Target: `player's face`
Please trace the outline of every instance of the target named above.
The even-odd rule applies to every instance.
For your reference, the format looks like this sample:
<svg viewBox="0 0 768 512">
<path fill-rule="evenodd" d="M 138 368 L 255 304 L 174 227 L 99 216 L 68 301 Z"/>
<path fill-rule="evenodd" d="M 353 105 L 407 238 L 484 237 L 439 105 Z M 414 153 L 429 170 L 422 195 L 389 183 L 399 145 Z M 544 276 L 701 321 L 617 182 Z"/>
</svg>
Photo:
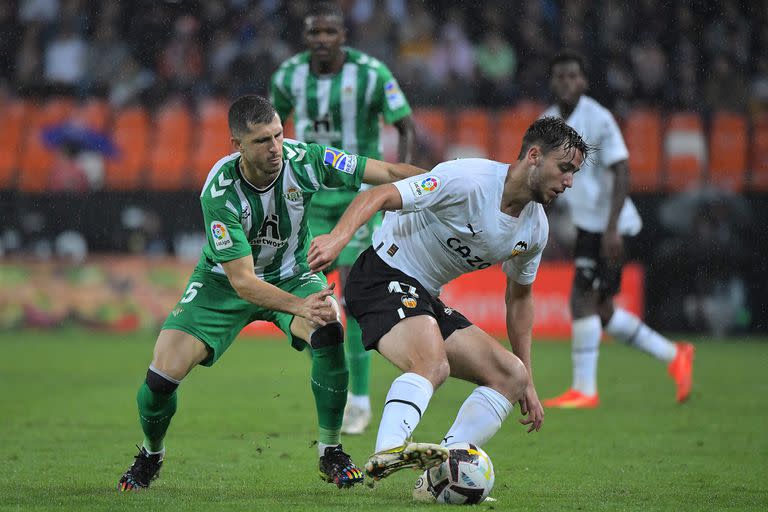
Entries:
<svg viewBox="0 0 768 512">
<path fill-rule="evenodd" d="M 272 178 L 282 170 L 283 128 L 279 116 L 275 115 L 270 123 L 248 123 L 249 131 L 237 138 L 233 138 L 236 147 L 241 154 L 242 159 L 246 161 L 249 168 Z"/>
<path fill-rule="evenodd" d="M 336 57 L 345 41 L 346 33 L 341 19 L 336 16 L 311 16 L 306 19 L 304 34 L 306 44 L 312 55 L 312 58 L 324 62 L 330 62 Z"/>
<path fill-rule="evenodd" d="M 582 72 L 579 63 L 575 61 L 568 61 L 555 64 L 552 69 L 551 84 L 551 89 L 558 103 L 569 105 L 575 105 L 579 98 L 586 89 L 586 78 Z"/>
<path fill-rule="evenodd" d="M 544 204 L 548 204 L 560 194 L 573 185 L 574 174 L 578 171 L 582 163 L 583 157 L 581 152 L 572 148 L 566 151 L 563 147 L 556 148 L 545 155 L 541 153 L 540 148 L 536 146 L 529 151 L 528 157 L 535 168 L 530 181 L 534 201 Z"/>
</svg>

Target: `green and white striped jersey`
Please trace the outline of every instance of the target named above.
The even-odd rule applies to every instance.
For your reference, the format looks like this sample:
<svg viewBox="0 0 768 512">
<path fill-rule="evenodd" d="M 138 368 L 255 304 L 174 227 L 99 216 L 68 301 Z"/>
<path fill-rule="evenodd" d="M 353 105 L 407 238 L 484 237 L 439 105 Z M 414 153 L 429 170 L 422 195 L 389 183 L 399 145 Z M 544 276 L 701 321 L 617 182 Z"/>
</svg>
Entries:
<svg viewBox="0 0 768 512">
<path fill-rule="evenodd" d="M 285 139 L 283 147 L 283 168 L 276 181 L 264 190 L 258 189 L 245 180 L 240 170 L 240 153 L 231 154 L 219 160 L 209 173 L 200 196 L 207 238 L 197 268 L 223 274 L 221 263 L 253 254 L 254 270 L 258 277 L 273 283 L 310 271 L 306 259 L 311 237 L 307 225 L 305 214 L 312 198 L 321 186 L 359 190 L 368 158 L 348 154 L 335 148 Z"/>
<path fill-rule="evenodd" d="M 333 75 L 318 76 L 310 71 L 310 53 L 306 51 L 298 54 L 283 62 L 271 78 L 270 99 L 283 121 L 293 112 L 296 138 L 303 141 L 341 148 L 347 152 L 377 159 L 382 159 L 382 146 L 380 134 L 380 116 L 386 124 L 391 124 L 411 114 L 411 109 L 397 82 L 386 65 L 378 60 L 352 48 L 343 48 L 346 58 L 341 71 Z M 316 203 L 327 203 L 329 199 L 325 193 Z"/>
</svg>

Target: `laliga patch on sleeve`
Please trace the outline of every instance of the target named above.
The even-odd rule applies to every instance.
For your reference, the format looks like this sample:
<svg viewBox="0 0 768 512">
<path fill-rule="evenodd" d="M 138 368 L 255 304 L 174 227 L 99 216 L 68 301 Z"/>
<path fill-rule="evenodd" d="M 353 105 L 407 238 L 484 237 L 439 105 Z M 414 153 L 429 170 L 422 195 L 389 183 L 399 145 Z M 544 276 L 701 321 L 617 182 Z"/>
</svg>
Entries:
<svg viewBox="0 0 768 512">
<path fill-rule="evenodd" d="M 233 247 L 233 243 L 227 228 L 221 221 L 213 221 L 210 226 L 212 237 L 214 244 L 214 248 L 218 251 Z"/>
<path fill-rule="evenodd" d="M 410 182 L 409 184 L 414 194 L 414 196 L 418 198 L 436 191 L 440 186 L 441 182 L 438 176 L 430 176 Z"/>
<path fill-rule="evenodd" d="M 357 164 L 357 159 L 356 155 L 351 155 L 337 149 L 329 147 L 325 149 L 323 162 L 339 171 L 349 174 L 354 174 Z"/>
<path fill-rule="evenodd" d="M 385 83 L 384 90 L 387 103 L 390 110 L 396 110 L 406 105 L 405 97 L 395 79 L 391 79 Z"/>
</svg>

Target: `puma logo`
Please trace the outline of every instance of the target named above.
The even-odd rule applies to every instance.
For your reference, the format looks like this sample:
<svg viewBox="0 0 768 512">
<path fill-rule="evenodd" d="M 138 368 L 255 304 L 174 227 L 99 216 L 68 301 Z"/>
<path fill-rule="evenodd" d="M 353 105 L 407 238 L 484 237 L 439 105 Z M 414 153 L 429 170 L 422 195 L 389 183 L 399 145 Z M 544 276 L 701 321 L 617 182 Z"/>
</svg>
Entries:
<svg viewBox="0 0 768 512">
<path fill-rule="evenodd" d="M 467 223 L 466 225 L 472 234 L 472 238 L 473 237 L 478 234 L 483 232 L 483 230 L 480 230 L 476 232 L 473 227 L 470 223 Z"/>
</svg>

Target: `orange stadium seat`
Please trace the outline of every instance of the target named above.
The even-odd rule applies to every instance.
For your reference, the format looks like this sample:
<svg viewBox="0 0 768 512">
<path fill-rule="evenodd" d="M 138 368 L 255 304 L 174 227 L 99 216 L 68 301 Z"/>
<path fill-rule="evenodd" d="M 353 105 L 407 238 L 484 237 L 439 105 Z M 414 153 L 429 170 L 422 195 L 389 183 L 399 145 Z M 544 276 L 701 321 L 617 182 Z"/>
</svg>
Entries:
<svg viewBox="0 0 768 512">
<path fill-rule="evenodd" d="M 425 140 L 432 151 L 435 160 L 434 164 L 442 160 L 444 156 L 444 152 L 447 145 L 448 125 L 448 120 L 446 114 L 442 109 L 436 108 L 416 108 L 413 113 L 413 117 L 415 125 L 416 136 L 418 140 Z"/>
<path fill-rule="evenodd" d="M 228 123 L 228 105 L 226 101 L 215 99 L 203 100 L 199 107 L 197 131 L 198 140 L 193 152 L 193 162 L 194 184 L 196 188 L 202 186 L 213 165 L 222 157 L 235 151 L 231 144 Z"/>
<path fill-rule="evenodd" d="M 754 192 L 759 192 L 763 193 L 768 192 L 768 113 L 754 119 L 752 131 L 750 165 L 751 170 L 750 177 L 750 190 Z"/>
<path fill-rule="evenodd" d="M 538 103 L 528 101 L 519 103 L 515 106 L 504 110 L 499 115 L 495 132 L 492 157 L 495 160 L 512 163 L 517 160 L 521 147 L 522 139 L 527 129 L 541 114 L 547 108 L 543 105 Z"/>
<path fill-rule="evenodd" d="M 155 126 L 151 141 L 148 183 L 149 188 L 155 190 L 173 190 L 187 188 L 192 185 L 193 180 L 189 179 L 192 143 L 192 117 L 187 107 L 180 101 L 173 101 L 161 106 L 155 117 Z"/>
<path fill-rule="evenodd" d="M 698 113 L 692 112 L 677 112 L 670 115 L 667 119 L 664 136 L 664 156 L 666 171 L 666 178 L 665 187 L 667 191 L 676 192 L 701 185 L 703 175 L 702 170 L 706 167 L 707 155 L 706 141 L 701 119 Z"/>
<path fill-rule="evenodd" d="M 455 116 L 455 140 L 452 141 L 454 145 L 455 156 L 468 156 L 491 157 L 492 147 L 492 119 L 484 109 L 465 109 L 457 112 Z"/>
<path fill-rule="evenodd" d="M 106 132 L 109 127 L 111 112 L 111 108 L 108 102 L 104 99 L 92 97 L 87 99 L 85 102 L 77 106 L 73 115 L 73 121 L 82 123 L 85 126 L 99 132 Z"/>
<path fill-rule="evenodd" d="M 121 110 L 115 114 L 112 136 L 113 141 L 118 148 L 119 154 L 114 158 L 107 161 L 105 180 L 105 188 L 112 190 L 137 190 L 142 184 L 142 175 L 146 168 L 147 162 L 149 140 L 150 118 L 144 107 L 136 106 Z"/>
<path fill-rule="evenodd" d="M 16 98 L 0 107 L 0 189 L 9 189 L 14 188 L 18 172 L 22 145 L 29 116 L 34 115 L 32 103 Z"/>
<path fill-rule="evenodd" d="M 56 98 L 48 99 L 38 110 L 35 115 L 28 116 L 28 127 L 24 140 L 18 180 L 18 188 L 24 192 L 44 192 L 48 185 L 51 168 L 54 162 L 54 151 L 50 148 L 46 147 L 42 138 L 42 133 L 45 128 L 65 122 L 70 118 L 74 108 L 74 102 L 69 98 Z"/>
<path fill-rule="evenodd" d="M 650 193 L 657 192 L 661 185 L 662 154 L 661 145 L 661 134 L 662 124 L 660 111 L 654 109 L 635 109 L 629 113 L 623 123 L 623 133 L 629 153 L 629 166 L 631 191 L 638 193 Z"/>
<path fill-rule="evenodd" d="M 723 111 L 714 113 L 709 132 L 709 182 L 715 186 L 737 192 L 742 192 L 745 187 L 745 176 L 747 168 L 748 150 L 747 124 L 745 117 L 741 114 Z"/>
</svg>

